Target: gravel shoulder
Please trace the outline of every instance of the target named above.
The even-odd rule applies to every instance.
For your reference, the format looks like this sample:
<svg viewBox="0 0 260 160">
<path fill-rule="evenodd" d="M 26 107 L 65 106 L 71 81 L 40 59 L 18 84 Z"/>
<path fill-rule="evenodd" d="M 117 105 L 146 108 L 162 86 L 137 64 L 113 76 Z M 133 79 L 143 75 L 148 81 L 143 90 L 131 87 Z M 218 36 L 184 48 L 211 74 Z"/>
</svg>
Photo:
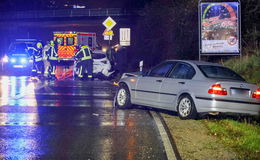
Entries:
<svg viewBox="0 0 260 160">
<path fill-rule="evenodd" d="M 239 159 L 238 155 L 234 152 L 229 149 L 219 142 L 218 141 L 216 137 L 210 135 L 207 128 L 206 127 L 203 123 L 203 120 L 180 120 L 179 117 L 168 114 L 161 113 L 163 114 L 161 114 L 165 121 L 171 133 L 176 144 L 181 157 L 184 160 L 202 160 L 217 159 L 228 160 Z"/>
</svg>

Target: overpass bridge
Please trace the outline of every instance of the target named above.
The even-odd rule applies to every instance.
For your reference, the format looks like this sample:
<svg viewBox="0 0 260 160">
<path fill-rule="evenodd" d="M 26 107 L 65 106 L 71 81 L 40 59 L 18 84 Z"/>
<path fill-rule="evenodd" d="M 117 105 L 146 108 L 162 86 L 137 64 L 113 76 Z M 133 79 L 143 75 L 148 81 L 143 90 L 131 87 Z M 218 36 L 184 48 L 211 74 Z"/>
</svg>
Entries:
<svg viewBox="0 0 260 160">
<path fill-rule="evenodd" d="M 11 12 L 0 12 L 0 33 L 2 36 L 2 42 L 0 45 L 0 51 L 8 46 L 13 39 L 22 38 L 34 38 L 43 40 L 47 40 L 51 38 L 53 31 L 82 31 L 93 32 L 97 33 L 97 37 L 100 43 L 104 43 L 102 34 L 105 28 L 102 24 L 105 19 L 110 16 L 118 23 L 113 29 L 115 35 L 112 42 L 117 43 L 119 31 L 119 28 L 124 27 L 128 27 L 135 26 L 135 22 L 137 18 L 140 14 L 138 9 L 132 9 L 130 10 L 118 8 L 108 8 L 106 9 L 72 9 L 50 10 L 21 11 Z"/>
<path fill-rule="evenodd" d="M 20 29 L 25 27 L 30 28 L 65 28 L 81 26 L 81 27 L 92 26 L 100 26 L 105 19 L 110 15 L 118 24 L 125 25 L 131 25 L 134 21 L 140 14 L 138 9 L 133 9 L 129 10 L 120 8 L 110 8 L 104 9 L 71 9 L 49 10 L 41 10 L 27 11 L 5 12 L 0 12 L 0 29 L 9 30 L 15 30 Z"/>
<path fill-rule="evenodd" d="M 81 18 L 92 17 L 92 18 L 112 16 L 119 17 L 124 17 L 135 16 L 139 15 L 138 10 L 139 9 L 134 9 L 128 10 L 130 9 L 114 8 L 109 8 L 105 9 L 102 8 L 98 9 L 70 9 L 50 10 L 40 10 L 26 11 L 6 12 L 0 12 L 1 16 L 0 15 L 0 20 L 3 21 L 22 20 L 45 19 L 54 18 L 58 20 L 60 18 Z"/>
</svg>

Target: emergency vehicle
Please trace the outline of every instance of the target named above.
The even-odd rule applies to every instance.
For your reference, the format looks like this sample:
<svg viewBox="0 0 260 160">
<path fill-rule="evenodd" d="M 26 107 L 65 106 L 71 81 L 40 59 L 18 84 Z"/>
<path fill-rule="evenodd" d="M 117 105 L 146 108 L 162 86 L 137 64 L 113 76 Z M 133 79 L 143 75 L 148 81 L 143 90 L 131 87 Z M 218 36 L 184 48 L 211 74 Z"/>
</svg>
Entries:
<svg viewBox="0 0 260 160">
<path fill-rule="evenodd" d="M 86 32 L 64 31 L 62 32 L 54 32 L 54 41 L 58 42 L 58 56 L 59 60 L 73 60 L 74 55 L 75 57 L 76 50 L 76 46 L 83 45 L 88 45 L 93 52 L 98 46 L 96 40 L 96 33 Z"/>
<path fill-rule="evenodd" d="M 26 74 L 31 72 L 31 69 L 33 64 L 33 60 L 31 59 L 32 53 L 32 52 L 31 48 L 35 47 L 36 43 L 40 41 L 39 40 L 33 39 L 14 39 L 16 40 L 12 41 L 10 45 L 6 54 L 1 60 L 1 69 L 6 73 L 11 73 L 22 74 L 26 73 Z"/>
<path fill-rule="evenodd" d="M 96 33 L 84 32 L 78 32 L 64 31 L 62 32 L 53 32 L 54 36 L 54 42 L 55 40 L 58 44 L 58 61 L 60 62 L 56 69 L 56 71 L 55 76 L 59 79 L 65 79 L 73 76 L 73 73 L 77 75 L 77 70 L 76 72 L 77 66 L 77 62 L 75 62 L 74 58 L 76 51 L 77 51 L 76 46 L 84 45 L 88 45 L 88 46 L 93 52 L 92 56 L 93 60 L 93 75 L 99 75 L 95 78 L 105 79 L 109 78 L 111 74 L 115 72 L 111 70 L 111 66 L 109 61 L 106 57 L 106 54 L 102 54 L 104 53 L 99 49 L 98 50 L 98 45 L 96 39 Z M 68 63 L 65 62 L 70 62 Z"/>
</svg>

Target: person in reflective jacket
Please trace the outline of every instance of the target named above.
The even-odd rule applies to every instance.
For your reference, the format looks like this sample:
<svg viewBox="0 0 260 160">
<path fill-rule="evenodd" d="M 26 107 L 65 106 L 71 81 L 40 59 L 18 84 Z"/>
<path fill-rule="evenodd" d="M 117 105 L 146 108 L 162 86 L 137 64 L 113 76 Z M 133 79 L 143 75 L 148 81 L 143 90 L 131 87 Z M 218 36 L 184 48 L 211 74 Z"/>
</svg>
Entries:
<svg viewBox="0 0 260 160">
<path fill-rule="evenodd" d="M 53 40 L 51 40 L 50 43 L 50 47 L 48 51 L 45 53 L 48 55 L 48 59 L 50 63 L 50 78 L 55 79 L 56 79 L 55 74 L 56 66 L 58 62 L 57 46 Z"/>
<path fill-rule="evenodd" d="M 82 45 L 81 47 L 80 45 L 80 49 L 75 55 L 77 60 L 78 58 L 79 62 L 78 64 L 79 68 L 79 72 L 78 76 L 79 78 L 83 78 L 83 75 L 87 69 L 88 80 L 93 80 L 93 62 L 91 54 L 92 54 L 90 48 L 86 45 Z"/>
<path fill-rule="evenodd" d="M 47 41 L 45 46 L 43 48 L 43 56 L 44 70 L 44 77 L 47 77 L 45 78 L 49 77 L 49 72 L 50 62 L 49 62 L 47 53 L 50 48 L 50 43 L 51 42 Z"/>
<path fill-rule="evenodd" d="M 36 51 L 34 53 L 35 60 L 35 64 L 37 72 L 38 77 L 39 76 L 42 76 L 43 75 L 43 71 L 44 67 L 42 54 L 43 52 L 43 46 L 41 42 L 38 42 L 36 45 Z"/>
<path fill-rule="evenodd" d="M 28 48 L 30 52 L 30 54 L 33 60 L 32 75 L 33 77 L 38 76 L 42 76 L 43 70 L 42 52 L 42 44 L 41 42 L 37 42 L 35 47 L 30 47 Z"/>
</svg>

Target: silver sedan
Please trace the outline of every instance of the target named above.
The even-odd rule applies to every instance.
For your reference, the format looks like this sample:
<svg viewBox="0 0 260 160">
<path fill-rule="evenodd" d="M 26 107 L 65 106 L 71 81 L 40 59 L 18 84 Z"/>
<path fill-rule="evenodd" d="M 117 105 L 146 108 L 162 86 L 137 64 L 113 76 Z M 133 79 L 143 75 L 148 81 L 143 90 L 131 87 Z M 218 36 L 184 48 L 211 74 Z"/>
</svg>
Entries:
<svg viewBox="0 0 260 160">
<path fill-rule="evenodd" d="M 176 111 L 181 119 L 195 119 L 199 113 L 209 113 L 216 114 L 221 112 L 224 113 L 237 113 L 253 115 L 259 115 L 260 107 L 260 88 L 256 85 L 248 83 L 239 75 L 230 69 L 218 64 L 206 62 L 198 61 L 168 60 L 156 66 L 144 74 L 126 73 L 123 74 L 119 82 L 119 88 L 115 97 L 115 106 L 121 108 L 129 108 L 135 105 L 139 105 L 152 107 L 175 111 Z"/>
</svg>

